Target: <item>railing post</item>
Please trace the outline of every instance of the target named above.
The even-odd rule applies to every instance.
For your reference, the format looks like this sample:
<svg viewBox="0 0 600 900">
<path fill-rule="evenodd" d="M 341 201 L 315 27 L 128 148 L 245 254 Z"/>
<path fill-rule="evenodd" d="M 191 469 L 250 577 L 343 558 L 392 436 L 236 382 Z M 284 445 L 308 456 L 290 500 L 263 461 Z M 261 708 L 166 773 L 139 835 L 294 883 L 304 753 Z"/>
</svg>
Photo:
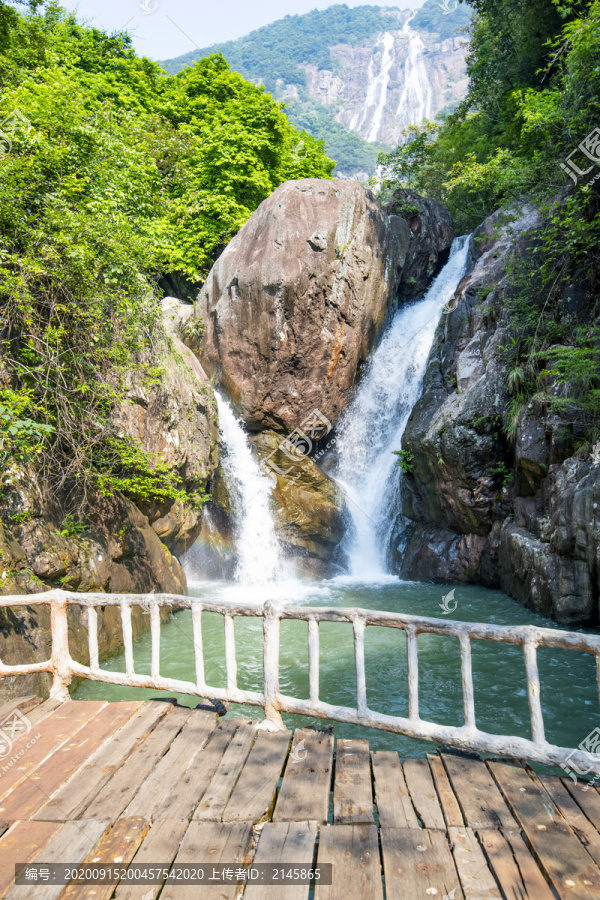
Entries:
<svg viewBox="0 0 600 900">
<path fill-rule="evenodd" d="M 365 633 L 365 620 L 357 616 L 353 619 L 355 665 L 356 675 L 357 699 L 357 710 L 359 717 L 366 717 L 368 712 L 366 686 L 364 637 Z"/>
<path fill-rule="evenodd" d="M 50 604 L 51 622 L 51 633 L 52 645 L 51 658 L 53 677 L 53 683 L 50 693 L 50 698 L 59 700 L 63 702 L 68 700 L 70 696 L 68 688 L 72 679 L 71 661 L 68 638 L 67 597 L 62 591 L 54 591 Z"/>
<path fill-rule="evenodd" d="M 263 608 L 263 634 L 264 638 L 263 651 L 263 666 L 265 709 L 265 721 L 262 728 L 269 731 L 285 730 L 285 726 L 281 717 L 277 697 L 279 690 L 280 619 L 280 617 L 274 604 L 268 601 Z"/>
<path fill-rule="evenodd" d="M 471 642 L 468 634 L 462 633 L 460 637 L 461 674 L 462 684 L 464 725 L 469 730 L 476 730 L 474 700 L 474 692 L 472 672 L 472 665 Z"/>
<path fill-rule="evenodd" d="M 524 658 L 526 670 L 528 699 L 533 743 L 539 745 L 545 744 L 545 733 L 540 693 L 540 682 L 537 661 L 537 644 L 530 638 L 525 640 L 523 647 Z"/>
<path fill-rule="evenodd" d="M 407 626 L 405 630 L 407 643 L 408 696 L 408 707 L 409 719 L 414 721 L 419 719 L 419 693 L 418 682 L 419 678 L 418 663 L 418 655 L 417 634 L 414 626 Z"/>
</svg>

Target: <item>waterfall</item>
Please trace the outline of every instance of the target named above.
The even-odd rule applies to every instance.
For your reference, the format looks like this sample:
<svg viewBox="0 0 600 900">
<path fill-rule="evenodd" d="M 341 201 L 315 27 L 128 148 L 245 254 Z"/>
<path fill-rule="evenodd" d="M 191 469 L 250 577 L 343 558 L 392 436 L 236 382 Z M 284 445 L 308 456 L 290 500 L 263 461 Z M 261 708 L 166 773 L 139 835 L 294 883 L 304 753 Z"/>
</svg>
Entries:
<svg viewBox="0 0 600 900">
<path fill-rule="evenodd" d="M 405 65 L 405 80 L 396 115 L 397 119 L 400 119 L 402 128 L 406 127 L 410 124 L 421 122 L 432 115 L 432 90 L 423 56 L 425 46 L 419 35 L 410 26 L 411 17 L 403 26 L 402 34 L 409 39 L 408 53 Z"/>
<path fill-rule="evenodd" d="M 271 482 L 261 471 L 251 451 L 247 435 L 242 424 L 237 418 L 228 402 L 215 391 L 218 407 L 222 452 L 222 464 L 227 485 L 232 502 L 236 521 L 236 550 L 238 559 L 234 579 L 242 586 L 264 587 L 273 584 L 288 574 L 275 531 L 275 524 L 270 510 L 271 492 Z"/>
<path fill-rule="evenodd" d="M 386 32 L 377 40 L 376 49 L 381 47 L 382 51 L 379 72 L 375 75 L 375 61 L 372 56 L 369 65 L 368 72 L 367 91 L 363 107 L 350 124 L 350 130 L 360 132 L 371 114 L 371 121 L 365 139 L 370 142 L 375 142 L 380 131 L 387 102 L 391 66 L 394 59 L 394 34 Z"/>
<path fill-rule="evenodd" d="M 449 261 L 421 300 L 402 306 L 397 312 L 372 356 L 355 397 L 344 414 L 337 430 L 338 460 L 334 478 L 346 492 L 352 523 L 342 545 L 349 558 L 351 575 L 366 581 L 381 579 L 387 572 L 386 559 L 401 506 L 400 497 L 401 472 L 393 451 L 401 449 L 401 440 L 410 413 L 420 394 L 424 372 L 438 322 L 445 304 L 452 298 L 466 269 L 469 237 L 454 240 Z"/>
</svg>

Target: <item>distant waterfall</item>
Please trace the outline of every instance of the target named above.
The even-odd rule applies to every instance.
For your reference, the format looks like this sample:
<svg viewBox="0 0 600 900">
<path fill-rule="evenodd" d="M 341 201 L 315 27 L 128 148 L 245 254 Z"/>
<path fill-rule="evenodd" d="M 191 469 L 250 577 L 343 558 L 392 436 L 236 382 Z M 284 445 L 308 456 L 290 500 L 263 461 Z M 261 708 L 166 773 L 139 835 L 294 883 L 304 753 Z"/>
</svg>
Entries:
<svg viewBox="0 0 600 900">
<path fill-rule="evenodd" d="M 374 58 L 369 61 L 367 91 L 363 107 L 350 123 L 350 130 L 360 132 L 361 127 L 370 121 L 368 133 L 364 138 L 370 142 L 375 142 L 379 135 L 387 102 L 391 68 L 394 57 L 394 34 L 386 32 L 379 39 L 375 47 L 383 49 L 377 73 Z"/>
<path fill-rule="evenodd" d="M 433 95 L 432 88 L 424 61 L 423 54 L 425 46 L 419 35 L 410 26 L 411 17 L 403 26 L 402 34 L 409 39 L 408 53 L 405 65 L 405 80 L 396 115 L 406 127 L 410 124 L 422 122 L 425 118 L 431 118 L 433 106 Z"/>
<path fill-rule="evenodd" d="M 238 560 L 234 579 L 242 585 L 256 586 L 273 584 L 287 574 L 287 567 L 282 555 L 275 531 L 275 524 L 270 510 L 271 482 L 260 470 L 259 465 L 252 454 L 246 433 L 241 422 L 237 418 L 228 402 L 216 392 L 223 452 L 222 463 L 228 489 L 233 503 L 236 522 L 236 549 Z"/>
<path fill-rule="evenodd" d="M 357 392 L 338 426 L 337 444 L 339 456 L 334 477 L 346 491 L 352 523 L 344 541 L 344 548 L 349 558 L 351 574 L 365 580 L 376 580 L 387 573 L 386 559 L 400 507 L 400 472 L 393 450 L 401 450 L 401 441 L 410 413 L 420 394 L 425 368 L 436 328 L 444 306 L 453 295 L 466 269 L 469 239 L 465 237 L 454 240 L 450 259 L 422 300 L 403 306 L 399 309 L 373 355 Z"/>
</svg>

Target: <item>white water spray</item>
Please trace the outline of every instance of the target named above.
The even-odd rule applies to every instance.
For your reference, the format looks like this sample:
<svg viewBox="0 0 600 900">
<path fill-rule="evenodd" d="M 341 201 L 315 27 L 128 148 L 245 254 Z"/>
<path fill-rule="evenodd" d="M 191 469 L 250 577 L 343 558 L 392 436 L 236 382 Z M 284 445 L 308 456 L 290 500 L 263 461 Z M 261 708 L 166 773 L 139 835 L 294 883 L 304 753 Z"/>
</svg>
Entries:
<svg viewBox="0 0 600 900">
<path fill-rule="evenodd" d="M 410 23 L 412 17 L 403 26 L 402 33 L 409 41 L 407 58 L 405 65 L 405 80 L 396 115 L 404 128 L 413 123 L 419 123 L 432 116 L 433 92 L 424 60 L 424 54 L 425 46 L 419 34 L 411 28 Z"/>
<path fill-rule="evenodd" d="M 343 544 L 350 561 L 350 575 L 365 580 L 380 580 L 387 572 L 386 557 L 400 508 L 400 471 L 393 451 L 400 450 L 402 437 L 411 411 L 420 394 L 424 374 L 436 327 L 445 304 L 451 299 L 466 269 L 469 238 L 458 238 L 454 242 L 449 260 L 422 300 L 400 307 L 373 355 L 356 395 L 346 411 L 338 427 L 339 460 L 334 476 L 346 492 L 352 524 Z"/>
<path fill-rule="evenodd" d="M 223 451 L 222 463 L 228 489 L 233 503 L 236 521 L 236 545 L 238 556 L 235 580 L 242 585 L 258 587 L 271 585 L 288 574 L 276 535 L 274 521 L 270 510 L 271 484 L 268 478 L 261 473 L 258 463 L 252 455 L 246 432 L 227 401 L 216 392 Z"/>
</svg>

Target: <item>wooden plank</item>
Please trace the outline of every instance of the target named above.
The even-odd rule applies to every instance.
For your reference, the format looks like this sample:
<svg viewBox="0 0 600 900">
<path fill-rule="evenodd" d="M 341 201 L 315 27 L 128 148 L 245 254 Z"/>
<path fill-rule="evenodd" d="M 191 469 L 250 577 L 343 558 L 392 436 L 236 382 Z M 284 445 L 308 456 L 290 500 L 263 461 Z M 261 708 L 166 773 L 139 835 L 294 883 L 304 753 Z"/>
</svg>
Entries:
<svg viewBox="0 0 600 900">
<path fill-rule="evenodd" d="M 378 751 L 372 753 L 372 762 L 375 787 L 375 793 L 380 826 L 394 828 L 420 828 L 418 819 L 412 804 L 398 755 L 396 751 Z"/>
<path fill-rule="evenodd" d="M 316 822 L 284 822 L 280 823 L 266 823 L 261 832 L 258 846 L 253 860 L 253 864 L 276 864 L 302 866 L 309 869 L 313 866 L 317 828 Z M 311 885 L 288 885 L 248 885 L 244 893 L 244 900 L 261 900 L 265 898 L 276 897 L 280 900 L 307 900 Z"/>
<path fill-rule="evenodd" d="M 256 727 L 243 721 L 238 727 L 223 755 L 205 793 L 194 814 L 194 820 L 215 821 L 220 821 L 254 742 L 256 735 Z"/>
<path fill-rule="evenodd" d="M 140 707 L 140 702 L 110 704 L 100 711 L 91 721 L 41 765 L 4 800 L 0 804 L 0 812 L 7 820 L 22 820 L 29 819 L 49 800 L 52 795 L 89 757 L 97 748 L 102 746 L 114 732 L 122 727 Z"/>
<path fill-rule="evenodd" d="M 315 900 L 340 900 L 344 898 L 351 900 L 383 900 L 380 857 L 377 830 L 374 825 L 361 824 L 335 825 L 321 829 L 318 856 L 318 864 L 333 864 L 333 885 L 315 884 Z"/>
<path fill-rule="evenodd" d="M 408 790 L 417 813 L 424 827 L 430 829 L 445 829 L 445 823 L 440 803 L 435 788 L 432 775 L 427 760 L 423 759 L 406 759 L 403 765 L 404 774 Z"/>
<path fill-rule="evenodd" d="M 334 791 L 334 824 L 374 823 L 373 795 L 369 754 L 369 743 L 365 740 L 352 740 L 338 739 L 336 749 Z"/>
<path fill-rule="evenodd" d="M 59 827 L 58 831 L 43 850 L 39 851 L 33 861 L 46 864 L 81 863 L 96 847 L 110 824 L 107 820 L 99 821 L 81 820 L 77 822 L 66 823 L 61 826 L 57 823 L 28 823 L 29 827 Z M 38 884 L 34 885 L 13 885 L 6 894 L 7 900 L 56 900 L 64 890 L 64 885 L 54 884 Z M 16 863 L 23 861 L 17 851 Z"/>
<path fill-rule="evenodd" d="M 136 866 L 144 864 L 162 866 L 169 870 L 178 852 L 181 842 L 188 827 L 188 821 L 164 819 L 154 823 L 135 856 L 133 861 Z M 129 885 L 121 883 L 116 890 L 115 900 L 154 900 L 160 891 L 163 881 L 159 884 L 153 885 Z"/>
<path fill-rule="evenodd" d="M 43 702 L 29 713 L 27 716 L 32 725 L 39 724 L 60 709 L 62 706 L 71 702 L 70 700 L 66 701 L 56 698 L 49 698 Z"/>
<path fill-rule="evenodd" d="M 587 817 L 598 831 L 600 831 L 600 795 L 595 787 L 589 785 L 581 782 L 574 783 L 571 779 L 566 778 L 562 780 L 563 784 L 576 801 Z"/>
<path fill-rule="evenodd" d="M 292 736 L 291 732 L 280 731 L 273 733 L 259 732 L 237 783 L 222 816 L 222 821 L 247 821 L 256 824 L 262 821 L 272 810 L 276 796 L 279 779 L 284 766 Z"/>
<path fill-rule="evenodd" d="M 73 820 L 79 817 L 113 775 L 124 763 L 130 755 L 159 723 L 174 708 L 171 704 L 155 701 L 150 701 L 142 706 L 117 734 L 113 735 L 107 743 L 96 751 L 79 771 L 72 776 L 35 815 L 34 819 L 48 821 L 62 821 Z"/>
<path fill-rule="evenodd" d="M 29 719 L 29 714 L 38 706 L 42 703 L 42 698 L 34 695 L 30 695 L 12 699 L 0 707 L 0 730 L 5 721 L 17 710 Z"/>
<path fill-rule="evenodd" d="M 381 828 L 381 838 L 384 873 L 388 900 L 398 900 L 435 897 L 440 899 L 446 895 L 456 900 L 462 900 L 463 896 L 459 879 L 445 833 L 439 830 Z"/>
<path fill-rule="evenodd" d="M 14 743 L 11 756 L 2 762 L 0 784 L 0 800 L 4 798 L 16 787 L 20 784 L 60 747 L 76 734 L 106 706 L 105 702 L 79 701 L 68 701 L 60 706 L 53 714 L 37 727 Z"/>
<path fill-rule="evenodd" d="M 114 821 L 120 816 L 136 794 L 157 763 L 165 754 L 192 712 L 186 708 L 175 708 L 166 718 L 162 720 L 150 735 L 131 755 L 125 763 L 113 776 L 85 810 L 84 814 L 86 818 L 94 818 L 108 815 Z"/>
<path fill-rule="evenodd" d="M 490 769 L 518 820 L 537 859 L 560 897 L 595 898 L 600 898 L 600 871 L 549 798 L 521 767 L 498 763 L 490 763 Z"/>
<path fill-rule="evenodd" d="M 600 865 L 600 834 L 584 814 L 572 796 L 564 786 L 559 778 L 555 776 L 540 775 L 536 778 L 542 785 L 569 825 L 573 830 L 596 864 Z"/>
<path fill-rule="evenodd" d="M 14 881 L 16 863 L 30 863 L 46 845 L 57 833 L 61 826 L 57 823 L 41 823 L 17 822 L 0 839 L 0 897 L 3 897 Z"/>
<path fill-rule="evenodd" d="M 148 820 L 159 818 L 183 819 L 188 820 L 205 788 L 202 777 L 202 751 L 213 732 L 217 721 L 215 714 L 199 711 L 192 711 L 182 730 L 174 740 L 166 754 L 154 768 L 124 812 L 125 816 L 141 816 Z"/>
<path fill-rule="evenodd" d="M 10 826 L 9 822 L 4 822 L 0 821 L 0 837 L 7 831 Z"/>
<path fill-rule="evenodd" d="M 441 758 L 436 754 L 427 754 L 427 757 L 442 810 L 447 827 L 456 827 L 460 828 L 464 827 L 464 819 Z"/>
<path fill-rule="evenodd" d="M 96 849 L 86 859 L 83 863 L 101 862 L 125 867 L 130 863 L 148 831 L 149 823 L 140 817 L 120 819 L 102 839 Z M 110 900 L 116 886 L 116 880 L 113 884 L 95 885 L 68 885 L 62 895 L 60 900 Z"/>
<path fill-rule="evenodd" d="M 214 865 L 221 863 L 242 863 L 249 860 L 249 850 L 252 834 L 252 826 L 248 823 L 227 823 L 199 822 L 193 821 L 190 825 L 175 861 L 177 864 L 191 865 L 199 863 Z M 228 885 L 176 885 L 168 882 L 161 893 L 161 900 L 195 900 L 209 898 L 219 898 L 219 900 L 235 900 L 239 889 L 239 882 Z"/>
<path fill-rule="evenodd" d="M 532 856 L 519 832 L 510 830 L 484 829 L 478 833 L 478 837 L 485 850 L 486 856 L 505 897 L 523 900 L 554 900 L 554 894 Z"/>
<path fill-rule="evenodd" d="M 474 832 L 470 828 L 449 827 L 449 838 L 456 868 L 458 872 L 463 892 L 466 900 L 498 900 L 502 896 L 495 879 L 490 870 L 486 858 Z"/>
<path fill-rule="evenodd" d="M 442 758 L 456 796 L 460 805 L 467 825 L 476 829 L 488 827 L 501 827 L 514 828 L 516 824 L 497 786 L 483 762 L 479 760 L 443 752 Z"/>
<path fill-rule="evenodd" d="M 291 753 L 287 763 L 282 784 L 272 821 L 306 821 L 313 820 L 323 823 L 327 823 L 332 772 L 334 739 L 332 734 L 325 732 L 317 732 L 307 729 L 296 731 Z"/>
</svg>

